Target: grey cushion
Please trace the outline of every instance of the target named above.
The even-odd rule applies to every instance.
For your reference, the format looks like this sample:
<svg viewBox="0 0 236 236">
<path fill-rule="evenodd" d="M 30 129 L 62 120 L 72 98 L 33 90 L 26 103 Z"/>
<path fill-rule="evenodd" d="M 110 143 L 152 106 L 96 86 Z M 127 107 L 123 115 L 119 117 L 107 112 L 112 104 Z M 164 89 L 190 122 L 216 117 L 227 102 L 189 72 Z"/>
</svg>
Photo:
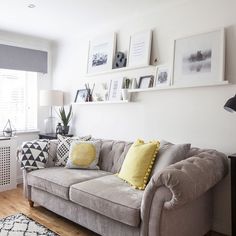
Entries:
<svg viewBox="0 0 236 236">
<path fill-rule="evenodd" d="M 88 170 L 68 169 L 61 167 L 51 167 L 53 168 L 48 168 L 37 170 L 31 172 L 27 175 L 28 183 L 29 185 L 51 193 L 68 200 L 69 198 L 69 187 L 74 184 L 77 183 L 85 181 L 106 175 L 112 174 L 104 171 L 96 170 Z"/>
<path fill-rule="evenodd" d="M 109 175 L 73 185 L 71 186 L 70 191 L 70 200 L 80 205 L 88 208 L 108 217 L 128 225 L 134 226 L 138 226 L 140 222 L 140 214 L 141 202 L 143 194 L 143 191 L 134 189 L 115 175 Z"/>
<path fill-rule="evenodd" d="M 100 152 L 99 161 L 99 166 L 101 170 L 103 170 L 114 173 L 118 173 L 120 170 L 123 163 L 125 157 L 129 149 L 132 144 L 131 142 L 120 141 L 110 140 L 102 140 L 102 144 Z"/>
<path fill-rule="evenodd" d="M 155 163 L 152 171 L 151 176 L 155 173 L 159 172 L 168 166 L 185 159 L 188 157 L 189 149 L 190 151 L 191 144 L 173 144 L 169 142 L 162 140 L 160 143 L 160 149 Z"/>
</svg>

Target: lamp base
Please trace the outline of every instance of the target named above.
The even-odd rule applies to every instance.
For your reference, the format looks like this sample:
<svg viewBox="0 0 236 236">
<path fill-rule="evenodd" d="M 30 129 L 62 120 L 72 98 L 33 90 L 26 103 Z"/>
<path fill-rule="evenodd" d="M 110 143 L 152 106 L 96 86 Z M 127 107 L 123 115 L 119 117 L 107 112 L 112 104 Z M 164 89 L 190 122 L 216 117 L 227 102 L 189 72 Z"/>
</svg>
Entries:
<svg viewBox="0 0 236 236">
<path fill-rule="evenodd" d="M 48 134 L 56 133 L 56 118 L 54 117 L 49 117 L 45 119 L 44 122 L 44 131 L 47 135 Z"/>
</svg>

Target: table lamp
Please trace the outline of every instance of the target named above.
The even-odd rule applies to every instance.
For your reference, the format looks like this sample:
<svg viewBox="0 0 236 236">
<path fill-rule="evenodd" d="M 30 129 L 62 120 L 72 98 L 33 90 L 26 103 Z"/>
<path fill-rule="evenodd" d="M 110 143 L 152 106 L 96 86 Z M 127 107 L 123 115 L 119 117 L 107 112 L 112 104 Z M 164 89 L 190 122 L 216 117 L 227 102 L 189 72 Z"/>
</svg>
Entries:
<svg viewBox="0 0 236 236">
<path fill-rule="evenodd" d="M 236 94 L 235 96 L 230 98 L 226 103 L 224 106 L 224 109 L 230 112 L 235 112 L 236 110 Z"/>
<path fill-rule="evenodd" d="M 55 106 L 63 106 L 63 92 L 58 90 L 41 90 L 40 93 L 40 106 L 49 106 L 50 108 L 50 116 L 45 119 L 44 122 L 44 126 L 45 130 L 44 130 L 46 134 L 51 134 L 56 132 L 56 119 L 52 114 L 52 107 Z"/>
</svg>

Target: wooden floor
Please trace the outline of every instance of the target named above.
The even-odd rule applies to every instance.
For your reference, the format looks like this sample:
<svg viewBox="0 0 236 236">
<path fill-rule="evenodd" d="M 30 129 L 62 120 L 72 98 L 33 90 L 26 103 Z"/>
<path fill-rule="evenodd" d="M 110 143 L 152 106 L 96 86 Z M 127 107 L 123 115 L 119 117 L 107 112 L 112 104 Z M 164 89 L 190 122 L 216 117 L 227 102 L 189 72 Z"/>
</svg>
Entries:
<svg viewBox="0 0 236 236">
<path fill-rule="evenodd" d="M 23 193 L 22 186 L 19 186 L 17 189 L 3 192 L 0 192 L 0 218 L 1 218 L 18 213 L 23 213 L 29 217 L 33 219 L 52 230 L 62 236 L 77 236 L 75 235 L 84 236 L 93 236 L 98 235 L 64 218 L 59 216 L 54 213 L 49 211 L 42 207 L 37 206 L 30 208 L 27 200 L 23 197 Z M 214 236 L 224 236 L 213 232 L 209 235 Z"/>
</svg>

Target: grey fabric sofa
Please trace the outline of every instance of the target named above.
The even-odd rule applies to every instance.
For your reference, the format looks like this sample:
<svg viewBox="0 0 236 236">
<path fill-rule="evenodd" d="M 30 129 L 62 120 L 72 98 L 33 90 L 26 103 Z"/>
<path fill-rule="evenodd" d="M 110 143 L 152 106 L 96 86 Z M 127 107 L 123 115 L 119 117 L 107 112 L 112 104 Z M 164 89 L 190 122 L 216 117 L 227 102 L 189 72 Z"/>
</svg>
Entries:
<svg viewBox="0 0 236 236">
<path fill-rule="evenodd" d="M 24 186 L 25 194 L 32 207 L 34 202 L 62 216 L 87 228 L 99 234 L 109 236 L 134 236 L 138 235 L 145 236 L 201 236 L 206 234 L 211 229 L 212 219 L 212 188 L 228 173 L 228 163 L 225 155 L 214 150 L 203 150 L 196 148 L 191 148 L 181 162 L 175 159 L 175 146 L 172 147 L 171 161 L 164 159 L 159 162 L 158 158 L 151 176 L 149 183 L 144 191 L 135 189 L 120 179 L 114 174 L 119 172 L 126 154 L 132 143 L 127 142 L 110 140 L 102 140 L 102 148 L 100 153 L 99 162 L 100 170 L 88 170 L 68 169 L 61 167 L 54 167 L 54 161 L 56 153 L 57 141 L 51 141 L 47 168 L 28 172 L 24 170 Z M 167 148 L 162 145 L 159 153 L 165 153 Z"/>
</svg>

